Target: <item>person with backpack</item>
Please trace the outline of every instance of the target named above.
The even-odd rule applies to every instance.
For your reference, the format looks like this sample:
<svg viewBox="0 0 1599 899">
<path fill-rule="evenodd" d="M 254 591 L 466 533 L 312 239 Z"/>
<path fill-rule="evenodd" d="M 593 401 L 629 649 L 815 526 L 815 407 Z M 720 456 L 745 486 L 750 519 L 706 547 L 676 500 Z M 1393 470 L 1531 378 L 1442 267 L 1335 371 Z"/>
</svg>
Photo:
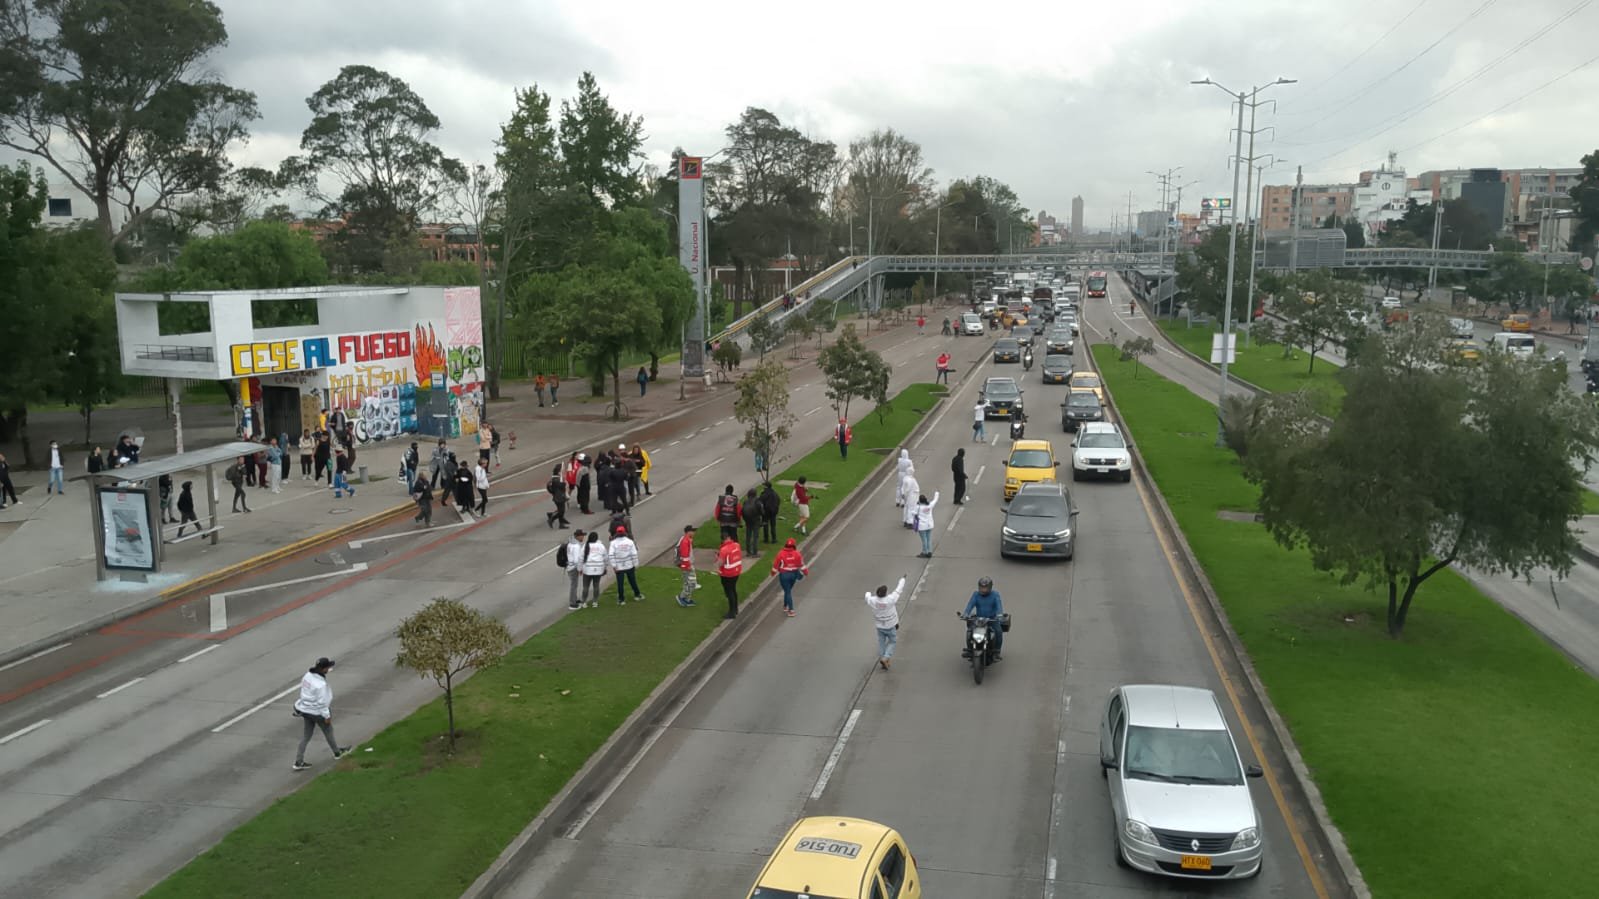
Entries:
<svg viewBox="0 0 1599 899">
<path fill-rule="evenodd" d="M 780 497 L 770 481 L 764 481 L 760 496 L 760 504 L 762 509 L 763 539 L 771 543 L 776 543 L 778 539 L 777 526 L 781 503 Z"/>
<path fill-rule="evenodd" d="M 608 560 L 607 547 L 600 541 L 598 532 L 592 532 L 588 534 L 581 559 L 582 585 L 580 600 L 585 601 L 590 608 L 596 608 L 601 589 L 601 579 L 606 571 Z"/>
<path fill-rule="evenodd" d="M 789 538 L 782 549 L 776 555 L 771 571 L 772 575 L 778 577 L 783 591 L 783 607 L 788 617 L 795 617 L 792 592 L 795 584 L 808 575 L 808 567 L 801 553 L 797 548 L 797 541 L 793 538 Z"/>
<path fill-rule="evenodd" d="M 838 443 L 841 455 L 841 459 L 847 459 L 848 448 L 853 439 L 852 431 L 845 418 L 841 417 L 835 427 L 835 433 L 834 438 Z"/>
<path fill-rule="evenodd" d="M 245 479 L 246 465 L 250 464 L 246 457 L 242 456 L 226 470 L 225 477 L 233 487 L 234 491 L 232 499 L 232 513 L 239 513 L 243 505 L 242 511 L 247 514 L 251 511 L 248 507 L 245 489 Z"/>
<path fill-rule="evenodd" d="M 574 530 L 572 537 L 557 550 L 556 563 L 564 570 L 569 582 L 569 590 L 568 607 L 570 611 L 582 608 L 582 603 L 579 599 L 579 588 L 582 577 L 582 564 L 586 542 L 585 532 L 580 528 Z"/>
<path fill-rule="evenodd" d="M 613 529 L 613 539 L 608 551 L 607 562 L 615 574 L 618 594 L 617 599 L 618 605 L 625 605 L 625 596 L 624 583 L 632 587 L 635 602 L 642 601 L 644 597 L 638 585 L 636 571 L 639 561 L 638 551 L 625 526 L 618 526 Z"/>
<path fill-rule="evenodd" d="M 556 465 L 546 485 L 546 489 L 549 494 L 554 505 L 554 510 L 547 514 L 547 523 L 550 528 L 555 528 L 557 521 L 562 529 L 568 528 L 569 523 L 565 516 L 565 509 L 567 505 L 567 486 L 562 474 L 561 465 Z"/>
<path fill-rule="evenodd" d="M 739 523 L 742 519 L 743 508 L 732 484 L 725 486 L 724 494 L 718 497 L 713 510 L 714 519 L 720 527 L 724 538 L 730 536 L 736 541 Z"/>
<path fill-rule="evenodd" d="M 491 433 L 490 446 L 493 463 L 496 469 L 502 467 L 500 452 L 500 447 L 502 438 L 500 429 L 494 428 Z"/>
<path fill-rule="evenodd" d="M 163 524 L 177 523 L 177 519 L 172 516 L 173 488 L 173 482 L 170 474 L 163 474 L 158 479 L 158 489 L 161 515 Z M 5 475 L 5 463 L 3 455 L 0 455 L 0 504 L 4 503 L 4 489 L 9 489 L 9 477 Z M 11 502 L 16 503 L 15 496 L 13 492 Z"/>
<path fill-rule="evenodd" d="M 745 553 L 752 556 L 758 554 L 764 516 L 762 506 L 756 488 L 750 487 L 741 506 L 741 514 L 745 528 L 744 549 Z"/>
<path fill-rule="evenodd" d="M 693 592 L 699 588 L 693 557 L 693 537 L 696 529 L 694 525 L 686 525 L 676 547 L 676 557 L 677 565 L 682 574 L 682 583 L 679 594 L 676 598 L 679 605 L 686 608 L 694 606 Z"/>
<path fill-rule="evenodd" d="M 791 494 L 791 502 L 795 505 L 797 518 L 795 528 L 800 534 L 808 534 L 808 523 L 811 513 L 809 496 L 806 476 L 798 476 Z"/>
<path fill-rule="evenodd" d="M 410 492 L 418 508 L 418 513 L 414 521 L 426 527 L 431 527 L 431 523 L 433 507 L 433 495 L 427 474 L 418 474 L 412 481 Z"/>
</svg>

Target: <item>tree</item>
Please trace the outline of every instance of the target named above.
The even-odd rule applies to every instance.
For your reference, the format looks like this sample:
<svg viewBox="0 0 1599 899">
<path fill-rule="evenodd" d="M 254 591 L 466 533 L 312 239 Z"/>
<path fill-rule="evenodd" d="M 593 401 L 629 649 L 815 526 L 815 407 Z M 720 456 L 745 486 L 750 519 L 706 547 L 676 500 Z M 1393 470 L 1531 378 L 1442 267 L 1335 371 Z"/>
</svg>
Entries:
<svg viewBox="0 0 1599 899">
<path fill-rule="evenodd" d="M 870 227 L 869 244 L 876 253 L 899 252 L 919 230 L 910 226 L 910 211 L 914 207 L 934 199 L 933 169 L 925 165 L 919 144 L 890 128 L 877 130 L 851 143 L 845 168 L 847 200 L 858 224 Z"/>
<path fill-rule="evenodd" d="M 396 632 L 401 648 L 395 659 L 396 666 L 413 670 L 421 677 L 434 679 L 444 692 L 448 723 L 448 753 L 454 753 L 456 734 L 453 700 L 454 679 L 464 672 L 489 668 L 499 663 L 512 644 L 511 634 L 502 622 L 457 600 L 440 597 L 402 621 Z"/>
<path fill-rule="evenodd" d="M 1365 248 L 1367 244 L 1364 227 L 1357 221 L 1347 221 L 1340 226 L 1346 235 L 1346 248 L 1353 249 L 1360 249 Z"/>
<path fill-rule="evenodd" d="M 747 427 L 738 446 L 752 450 L 763 463 L 760 467 L 764 477 L 770 469 L 776 447 L 789 438 L 792 426 L 797 419 L 789 410 L 789 374 L 785 364 L 775 358 L 761 361 L 754 370 L 740 378 L 736 385 L 734 406 L 735 418 Z"/>
<path fill-rule="evenodd" d="M 1568 322 L 1568 333 L 1575 333 L 1576 326 L 1588 320 L 1588 310 L 1595 292 L 1594 280 L 1579 268 L 1569 265 L 1546 267 L 1546 289 L 1553 311 Z"/>
<path fill-rule="evenodd" d="M 1542 295 L 1543 271 L 1522 253 L 1511 250 L 1501 250 L 1495 254 L 1484 280 L 1484 288 L 1493 301 L 1510 305 L 1512 311 L 1520 311 L 1540 303 Z"/>
<path fill-rule="evenodd" d="M 891 369 L 879 354 L 867 348 L 857 334 L 854 325 L 845 325 L 842 332 L 832 345 L 820 351 L 817 363 L 824 375 L 827 397 L 831 399 L 841 418 L 848 418 L 851 400 L 858 398 L 871 400 L 879 404 L 886 402 L 888 379 Z"/>
<path fill-rule="evenodd" d="M 49 193 L 42 173 L 24 164 L 13 167 L 0 166 L 0 319 L 11 334 L 26 336 L 0 355 L 0 441 L 21 440 L 25 465 L 34 465 L 27 423 L 28 406 L 46 399 L 53 387 L 56 358 L 51 342 L 59 332 L 60 310 L 49 297 L 32 288 L 40 281 L 36 251 L 40 237 L 40 224 Z"/>
<path fill-rule="evenodd" d="M 1360 284 L 1335 277 L 1327 268 L 1298 274 L 1277 303 L 1277 311 L 1285 320 L 1280 338 L 1285 346 L 1297 346 L 1305 349 L 1310 358 L 1308 371 L 1313 373 L 1317 354 L 1331 346 L 1344 344 L 1355 332 L 1354 316 L 1364 312 L 1368 306 Z"/>
<path fill-rule="evenodd" d="M 800 359 L 803 354 L 803 343 L 813 338 L 819 329 L 816 319 L 810 314 L 811 310 L 804 312 L 791 313 L 785 321 L 786 329 L 794 338 L 791 350 L 791 358 Z"/>
<path fill-rule="evenodd" d="M 1490 223 L 1464 199 L 1442 200 L 1436 208 L 1433 204 L 1423 205 L 1413 200 L 1408 201 L 1404 215 L 1399 219 L 1388 223 L 1383 233 L 1381 242 L 1382 246 L 1432 246 L 1436 215 L 1441 217 L 1438 246 L 1443 249 L 1474 250 L 1486 250 L 1494 242 L 1498 229 L 1496 224 Z"/>
<path fill-rule="evenodd" d="M 1571 250 L 1592 257 L 1596 238 L 1599 234 L 1599 149 L 1583 156 L 1581 162 L 1583 170 L 1578 180 L 1569 191 L 1578 219 L 1571 241 Z"/>
<path fill-rule="evenodd" d="M 1337 417 L 1327 426 L 1300 396 L 1250 431 L 1244 473 L 1261 488 L 1259 511 L 1270 534 L 1285 547 L 1306 547 L 1316 568 L 1387 591 L 1387 633 L 1401 637 L 1417 590 L 1433 575 L 1452 564 L 1525 576 L 1538 566 L 1568 572 L 1578 543 L 1569 523 L 1582 512 L 1583 472 L 1599 451 L 1599 411 L 1568 389 L 1563 366 L 1523 362 L 1500 352 L 1487 354 L 1478 366 L 1438 366 L 1444 334 L 1439 324 L 1420 322 L 1368 341 L 1359 358 L 1339 374 L 1346 391 Z"/>
<path fill-rule="evenodd" d="M 248 123 L 258 117 L 254 94 L 224 84 L 208 71 L 209 58 L 228 39 L 219 8 L 207 0 L 143 0 L 133 3 L 104 0 L 10 0 L 0 14 L 0 144 L 41 159 L 94 202 L 99 232 L 108 246 L 117 246 L 149 216 L 174 211 L 181 201 L 221 187 L 229 174 L 228 149 L 246 139 Z"/>
<path fill-rule="evenodd" d="M 559 145 L 567 182 L 598 207 L 609 208 L 625 205 L 639 196 L 641 180 L 637 161 L 643 141 L 642 120 L 634 115 L 619 113 L 601 91 L 592 73 L 585 71 L 579 79 L 577 98 L 561 103 Z"/>
<path fill-rule="evenodd" d="M 58 309 L 61 325 L 52 348 L 58 379 L 52 393 L 78 410 L 84 422 L 84 444 L 92 443 L 92 415 L 94 408 L 119 397 L 128 382 L 121 370 L 113 289 L 118 278 L 114 258 L 97 230 L 78 229 L 69 231 L 45 231 L 34 241 L 33 261 L 47 272 L 38 285 L 46 300 Z"/>
<path fill-rule="evenodd" d="M 745 330 L 752 348 L 764 362 L 766 354 L 780 344 L 783 337 L 783 325 L 772 319 L 768 313 L 762 313 L 755 316 Z"/>
<path fill-rule="evenodd" d="M 1156 348 L 1153 340 L 1149 337 L 1135 336 L 1125 339 L 1120 348 L 1122 361 L 1133 361 L 1135 366 L 1134 373 L 1136 379 L 1139 374 L 1139 368 L 1138 361 L 1140 357 L 1155 354 Z"/>
<path fill-rule="evenodd" d="M 462 164 L 446 157 L 430 139 L 441 123 L 423 100 L 402 79 L 367 65 L 348 65 L 305 101 L 313 116 L 299 143 L 304 155 L 286 159 L 280 168 L 283 179 L 324 204 L 323 214 L 343 219 L 343 226 L 328 237 L 329 250 L 339 268 L 353 272 L 383 271 L 386 253 L 394 242 L 414 243 L 415 228 L 422 215 L 437 208 L 452 184 L 466 179 Z M 331 179 L 336 188 L 327 190 L 324 179 Z"/>
<path fill-rule="evenodd" d="M 1211 229 L 1191 253 L 1178 254 L 1176 258 L 1177 285 L 1190 307 L 1217 319 L 1224 317 L 1227 274 L 1227 254 L 1230 230 L 1224 227 Z M 1249 266 L 1249 230 L 1241 229 L 1238 236 L 1234 269 L 1234 285 L 1232 311 L 1236 322 L 1248 321 L 1251 310 L 1247 299 Z"/>
</svg>

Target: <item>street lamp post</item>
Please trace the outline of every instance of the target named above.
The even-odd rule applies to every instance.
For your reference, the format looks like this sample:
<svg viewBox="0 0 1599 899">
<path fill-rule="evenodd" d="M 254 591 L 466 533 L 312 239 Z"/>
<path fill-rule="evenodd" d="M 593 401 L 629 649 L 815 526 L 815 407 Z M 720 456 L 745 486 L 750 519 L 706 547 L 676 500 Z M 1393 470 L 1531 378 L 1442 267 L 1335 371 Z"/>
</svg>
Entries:
<svg viewBox="0 0 1599 899">
<path fill-rule="evenodd" d="M 941 216 L 942 210 L 959 204 L 953 203 L 948 203 L 938 207 L 935 213 L 935 231 L 933 289 L 933 296 L 936 304 L 938 296 L 939 258 L 941 251 Z"/>
<path fill-rule="evenodd" d="M 1243 156 L 1244 106 L 1255 101 L 1260 91 L 1275 85 L 1296 83 L 1291 79 L 1280 78 L 1265 85 L 1256 86 L 1249 92 L 1242 91 L 1234 92 L 1208 78 L 1190 83 L 1215 85 L 1239 103 L 1235 145 L 1232 202 L 1233 212 L 1229 243 L 1224 301 L 1224 316 L 1219 365 L 1220 375 L 1217 405 L 1218 424 L 1216 442 L 1217 447 L 1224 446 L 1222 411 L 1228 387 L 1228 355 L 1231 349 L 1232 313 L 1238 230 L 1239 207 L 1237 201 Z"/>
<path fill-rule="evenodd" d="M 1260 210 L 1253 209 L 1252 203 L 1253 193 L 1246 195 L 1246 208 L 1245 221 L 1251 224 L 1250 260 L 1246 303 L 1248 303 L 1252 322 L 1255 308 L 1256 251 L 1262 229 L 1259 224 Z M 1251 170 L 1262 177 L 1257 181 L 1252 180 L 1252 185 L 1262 184 L 1264 170 L 1276 165 L 1279 161 L 1272 157 L 1273 161 L 1269 164 L 1261 166 L 1254 166 L 1251 161 Z M 1251 186 L 1248 190 L 1252 191 L 1256 188 Z M 1253 130 L 1253 111 L 1251 126 Z M 1253 142 L 1253 136 L 1251 136 L 1251 147 Z"/>
</svg>

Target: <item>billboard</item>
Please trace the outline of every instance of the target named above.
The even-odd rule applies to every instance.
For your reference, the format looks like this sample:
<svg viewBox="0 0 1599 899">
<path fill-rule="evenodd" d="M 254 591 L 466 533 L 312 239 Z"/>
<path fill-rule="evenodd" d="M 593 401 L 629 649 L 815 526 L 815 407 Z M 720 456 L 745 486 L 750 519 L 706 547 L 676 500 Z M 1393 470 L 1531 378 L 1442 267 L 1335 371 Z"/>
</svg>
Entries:
<svg viewBox="0 0 1599 899">
<path fill-rule="evenodd" d="M 704 214 L 703 161 L 701 157 L 683 156 L 678 159 L 679 190 L 678 225 L 680 263 L 690 275 L 694 288 L 695 302 L 693 315 L 687 325 L 682 352 L 683 373 L 685 378 L 701 378 L 705 372 L 704 362 L 706 289 L 704 273 L 705 245 L 703 230 Z"/>
<path fill-rule="evenodd" d="M 103 487 L 97 489 L 96 499 L 100 507 L 100 515 L 103 532 L 103 566 L 109 570 L 126 570 L 152 572 L 157 570 L 153 523 L 151 519 L 148 490 L 125 487 Z"/>
</svg>

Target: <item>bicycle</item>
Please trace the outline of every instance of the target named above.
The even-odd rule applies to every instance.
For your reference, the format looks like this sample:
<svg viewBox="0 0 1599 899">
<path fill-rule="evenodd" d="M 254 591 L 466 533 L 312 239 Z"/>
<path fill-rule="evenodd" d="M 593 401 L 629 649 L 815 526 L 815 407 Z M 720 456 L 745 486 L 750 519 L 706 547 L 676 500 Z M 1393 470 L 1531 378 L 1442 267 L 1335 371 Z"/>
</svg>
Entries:
<svg viewBox="0 0 1599 899">
<path fill-rule="evenodd" d="M 607 404 L 604 408 L 606 418 L 615 421 L 621 421 L 626 420 L 630 417 L 628 407 L 624 402 L 619 401 L 615 401 Z"/>
</svg>

